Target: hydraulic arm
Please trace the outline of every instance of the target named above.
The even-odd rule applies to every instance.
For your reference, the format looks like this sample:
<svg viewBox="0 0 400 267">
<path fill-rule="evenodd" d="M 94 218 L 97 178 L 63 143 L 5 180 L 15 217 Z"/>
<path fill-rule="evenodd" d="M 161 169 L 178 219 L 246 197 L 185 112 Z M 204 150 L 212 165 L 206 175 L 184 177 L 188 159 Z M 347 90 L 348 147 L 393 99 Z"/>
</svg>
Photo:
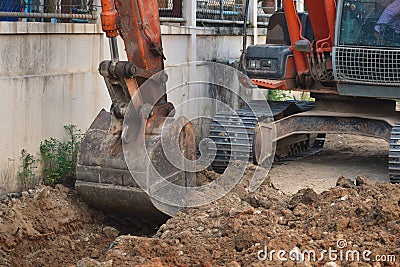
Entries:
<svg viewBox="0 0 400 267">
<path fill-rule="evenodd" d="M 195 155 L 194 134 L 190 124 L 183 117 L 174 119 L 174 107 L 167 99 L 166 91 L 167 75 L 163 74 L 164 64 L 164 55 L 162 47 L 160 25 L 157 0 L 101 0 L 102 10 L 101 16 L 102 28 L 109 40 L 111 59 L 101 62 L 99 66 L 99 72 L 103 76 L 112 101 L 112 105 L 109 112 L 102 110 L 96 118 L 83 139 L 78 157 L 76 188 L 86 202 L 93 206 L 126 216 L 149 217 L 152 221 L 163 217 L 155 207 L 163 206 L 171 215 L 177 210 L 153 199 L 139 187 L 137 181 L 133 177 L 141 179 L 148 179 L 147 165 L 152 165 L 159 169 L 165 179 L 174 183 L 186 185 L 191 176 L 172 165 L 163 152 L 162 135 L 178 141 L 180 149 L 187 159 L 194 159 Z M 128 61 L 120 61 L 117 40 L 118 35 L 123 39 Z M 139 153 L 136 149 L 142 141 L 148 153 Z M 145 86 L 146 90 L 142 90 L 140 86 L 147 82 L 153 86 Z M 135 120 L 134 127 L 127 127 L 130 123 L 126 120 Z M 130 159 L 128 166 L 126 158 Z"/>
</svg>

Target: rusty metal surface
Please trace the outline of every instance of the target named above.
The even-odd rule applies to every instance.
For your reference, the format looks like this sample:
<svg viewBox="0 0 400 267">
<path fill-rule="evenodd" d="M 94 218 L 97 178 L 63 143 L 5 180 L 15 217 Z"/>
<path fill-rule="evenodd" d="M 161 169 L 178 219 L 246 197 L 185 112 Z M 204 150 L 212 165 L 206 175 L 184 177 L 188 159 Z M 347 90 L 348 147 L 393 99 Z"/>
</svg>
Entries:
<svg viewBox="0 0 400 267">
<path fill-rule="evenodd" d="M 114 0 L 102 0 L 101 3 L 102 10 L 101 14 L 102 30 L 107 34 L 105 35 L 109 38 L 116 37 L 118 34 L 118 29 L 117 25 L 118 21 L 118 14 L 115 8 L 115 5 Z"/>
<path fill-rule="evenodd" d="M 378 117 L 382 115 L 396 115 L 395 108 L 396 102 L 391 100 L 377 99 L 365 97 L 352 97 L 346 96 L 332 95 L 312 94 L 312 97 L 316 98 L 316 111 L 323 112 L 321 111 L 330 112 L 336 112 L 356 114 L 378 114 Z"/>
<path fill-rule="evenodd" d="M 161 37 L 160 22 L 158 14 L 158 0 L 132 0 L 126 1 L 102 0 L 102 21 L 103 29 L 109 38 L 115 38 L 119 32 L 124 42 L 126 52 L 129 62 L 118 62 L 118 58 L 113 58 L 113 62 L 107 61 L 101 63 L 99 69 L 104 78 L 112 100 L 113 106 L 113 115 L 122 120 L 124 116 L 127 106 L 139 87 L 153 74 L 162 70 L 164 66 L 163 62 L 164 56 L 162 48 Z M 138 105 L 145 103 L 160 105 L 167 103 L 167 98 L 165 92 L 165 86 L 158 86 L 153 90 L 149 90 L 149 92 L 142 92 L 142 99 Z"/>
<path fill-rule="evenodd" d="M 130 93 L 128 86 L 124 77 L 120 77 L 113 75 L 113 71 L 109 69 L 116 66 L 109 61 L 102 61 L 99 66 L 99 72 L 103 77 L 109 93 L 112 102 L 113 114 L 117 119 L 123 119 L 126 112 L 127 107 L 129 104 L 131 98 Z"/>
<path fill-rule="evenodd" d="M 133 217 L 150 220 L 150 221 L 163 223 L 168 217 L 155 208 L 152 202 L 148 197 L 146 193 L 139 188 L 135 187 L 129 187 L 112 184 L 104 184 L 78 180 L 76 184 L 76 189 L 88 205 L 95 207 L 109 213 L 125 217 Z"/>
<path fill-rule="evenodd" d="M 294 134 L 309 133 L 343 133 L 361 135 L 382 138 L 389 141 L 392 125 L 383 120 L 378 120 L 375 118 L 365 118 L 341 116 L 341 113 L 321 114 L 315 116 L 311 114 L 303 114 L 301 116 L 294 115 L 276 122 L 275 124 L 277 129 L 277 138 L 278 140 Z M 263 127 L 261 123 L 259 127 Z"/>
<path fill-rule="evenodd" d="M 163 59 L 161 37 L 160 23 L 158 11 L 158 0 L 116 0 L 115 2 L 117 10 L 119 14 L 119 25 L 121 37 L 123 38 L 127 54 L 128 60 L 143 69 L 154 71 L 161 71 L 163 68 Z"/>
<path fill-rule="evenodd" d="M 259 79 L 252 79 L 252 82 L 256 85 L 262 88 L 269 89 L 277 89 L 284 90 L 288 89 L 286 80 L 277 80 Z"/>
<path fill-rule="evenodd" d="M 149 179 L 149 166 L 155 166 L 154 172 L 158 172 L 170 183 L 187 186 L 193 184 L 193 173 L 187 173 L 173 165 L 166 156 L 163 145 L 169 145 L 178 152 L 183 151 L 184 159 L 195 160 L 195 138 L 191 124 L 181 117 L 176 119 L 169 117 L 174 115 L 174 106 L 167 101 L 165 83 L 167 79 L 166 75 L 160 72 L 164 68 L 160 24 L 158 13 L 158 0 L 102 0 L 102 25 L 107 37 L 111 38 L 111 48 L 112 60 L 102 62 L 99 67 L 100 74 L 104 77 L 112 102 L 111 113 L 102 110 L 98 115 L 83 139 L 78 156 L 76 188 L 86 202 L 109 212 L 136 217 L 165 218 L 157 208 L 168 209 L 170 214 L 178 210 L 149 197 L 135 178 Z M 122 36 L 129 62 L 119 62 L 115 39 L 118 33 Z M 148 90 L 138 90 L 146 81 Z M 136 147 L 145 147 L 146 151 L 138 151 Z M 132 122 L 131 128 L 124 126 Z M 154 187 L 161 186 L 157 183 Z"/>
<path fill-rule="evenodd" d="M 400 114 L 395 111 L 395 107 L 393 101 L 359 98 L 353 98 L 330 96 L 325 97 L 320 95 L 316 102 L 316 108 L 310 111 L 296 114 L 275 121 L 276 135 L 276 141 L 283 139 L 296 134 L 321 133 L 343 133 L 369 136 L 383 139 L 389 141 L 393 125 L 400 120 Z M 257 132 L 269 132 L 271 127 L 269 122 L 259 122 Z M 262 146 L 263 142 L 256 137 L 257 142 L 254 146 Z"/>
<path fill-rule="evenodd" d="M 320 84 L 321 83 L 314 82 L 311 88 L 306 89 L 298 87 L 296 81 L 292 79 L 280 80 L 258 79 L 251 79 L 252 83 L 256 85 L 261 89 L 285 90 L 291 90 L 295 91 L 308 92 L 322 94 L 330 94 L 337 95 L 338 93 L 337 89 L 334 87 L 325 87 Z"/>
<path fill-rule="evenodd" d="M 120 215 L 151 219 L 166 218 L 154 205 L 162 205 L 148 196 L 137 184 L 127 166 L 124 155 L 121 151 L 115 155 L 110 155 L 111 148 L 117 143 L 122 141 L 118 134 L 111 134 L 109 131 L 111 116 L 109 112 L 102 110 L 96 118 L 82 141 L 78 157 L 76 188 L 78 192 L 88 204 L 111 213 L 116 213 Z M 145 135 L 145 143 L 149 154 L 143 155 L 133 155 L 139 164 L 144 157 L 150 157 L 150 162 L 157 167 L 157 171 L 164 175 L 169 177 L 169 181 L 176 184 L 184 185 L 193 184 L 193 177 L 176 168 L 169 163 L 162 150 L 161 137 L 160 132 L 155 131 Z M 168 118 L 164 127 L 165 135 L 179 136 L 179 149 L 185 152 L 186 159 L 195 159 L 194 131 L 189 124 L 185 125 L 184 130 L 177 133 L 178 128 L 180 130 L 185 120 L 178 118 L 179 119 Z M 142 167 L 146 170 L 146 164 Z"/>
</svg>

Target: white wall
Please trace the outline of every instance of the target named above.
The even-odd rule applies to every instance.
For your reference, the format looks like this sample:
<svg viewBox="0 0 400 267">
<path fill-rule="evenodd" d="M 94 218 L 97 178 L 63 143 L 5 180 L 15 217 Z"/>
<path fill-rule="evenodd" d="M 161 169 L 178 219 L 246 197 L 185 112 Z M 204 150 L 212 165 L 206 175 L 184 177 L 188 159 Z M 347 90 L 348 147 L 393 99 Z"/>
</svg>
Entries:
<svg viewBox="0 0 400 267">
<path fill-rule="evenodd" d="M 15 175 L 20 169 L 20 153 L 22 148 L 37 156 L 40 142 L 49 137 L 63 138 L 64 134 L 63 125 L 74 124 L 85 132 L 101 108 L 109 109 L 110 100 L 104 83 L 97 70 L 98 64 L 104 59 L 109 58 L 108 43 L 102 33 L 99 25 L 87 24 L 62 24 L 14 22 L 0 22 L 0 105 L 2 109 L 0 113 L 0 152 L 0 195 L 6 193 L 20 190 L 20 183 Z M 167 58 L 166 67 L 193 60 L 223 60 L 239 58 L 242 40 L 240 33 L 229 30 L 180 27 L 182 26 L 162 26 L 164 49 Z M 171 102 L 178 103 L 189 98 L 187 93 L 171 96 Z M 122 42 L 120 42 L 121 59 L 124 59 Z M 206 108 L 206 103 L 199 103 L 199 109 Z"/>
<path fill-rule="evenodd" d="M 36 156 L 41 141 L 50 137 L 62 138 L 64 134 L 63 126 L 67 124 L 75 124 L 82 129 L 86 129 L 102 107 L 107 107 L 110 103 L 108 95 L 97 71 L 98 63 L 104 58 L 103 37 L 99 26 L 87 24 L 52 24 L 48 23 L 0 22 L 0 104 L 2 108 L 0 115 L 1 138 L 0 143 L 0 179 L 1 193 L 19 190 L 20 185 L 16 175 L 20 166 L 20 153 L 23 148 Z"/>
</svg>

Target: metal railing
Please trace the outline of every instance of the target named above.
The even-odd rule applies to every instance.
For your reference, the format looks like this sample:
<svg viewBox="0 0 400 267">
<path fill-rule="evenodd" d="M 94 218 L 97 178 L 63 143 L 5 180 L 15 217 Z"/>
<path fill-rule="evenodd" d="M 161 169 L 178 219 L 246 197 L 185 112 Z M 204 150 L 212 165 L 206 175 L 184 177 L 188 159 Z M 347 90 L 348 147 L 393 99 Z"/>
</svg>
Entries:
<svg viewBox="0 0 400 267">
<path fill-rule="evenodd" d="M 206 25 L 209 24 L 211 25 L 216 24 L 227 24 L 227 26 L 232 25 L 232 26 L 237 25 L 243 24 L 244 19 L 245 7 L 245 0 L 197 0 L 197 10 L 196 14 L 198 22 L 201 22 Z M 257 24 L 261 26 L 266 26 L 272 14 L 276 9 L 276 0 L 263 0 L 257 2 L 258 4 L 257 13 Z"/>
<path fill-rule="evenodd" d="M 0 21 L 16 21 L 53 22 L 87 22 L 97 19 L 97 12 L 92 0 L 0 0 Z M 244 4 L 246 0 L 197 0 L 196 15 L 198 24 L 203 25 L 217 25 L 224 24 L 234 26 L 243 24 L 245 8 Z M 159 12 L 161 21 L 185 23 L 183 12 L 183 0 L 159 0 Z M 257 16 L 257 25 L 267 25 L 269 18 L 275 9 L 275 0 L 263 0 L 258 3 Z"/>
<path fill-rule="evenodd" d="M 268 23 L 269 19 L 274 12 L 275 12 L 277 8 L 277 4 L 276 1 L 272 0 L 265 0 L 258 2 L 257 13 L 257 24 L 260 26 L 266 26 Z"/>
<path fill-rule="evenodd" d="M 236 24 L 243 24 L 244 16 L 244 6 L 242 0 L 197 0 L 197 9 L 196 11 L 197 21 L 201 23 L 208 23 L 215 24 L 213 23 Z"/>
<path fill-rule="evenodd" d="M 79 22 L 83 23 L 97 19 L 97 15 L 95 13 L 93 2 L 92 0 L 0 0 L 0 21 L 18 21 L 22 19 L 27 21 L 40 22 L 46 21 L 47 22 Z"/>
<path fill-rule="evenodd" d="M 179 22 L 184 21 L 183 18 L 183 0 L 158 0 L 159 4 L 159 13 L 161 21 L 177 21 Z"/>
</svg>

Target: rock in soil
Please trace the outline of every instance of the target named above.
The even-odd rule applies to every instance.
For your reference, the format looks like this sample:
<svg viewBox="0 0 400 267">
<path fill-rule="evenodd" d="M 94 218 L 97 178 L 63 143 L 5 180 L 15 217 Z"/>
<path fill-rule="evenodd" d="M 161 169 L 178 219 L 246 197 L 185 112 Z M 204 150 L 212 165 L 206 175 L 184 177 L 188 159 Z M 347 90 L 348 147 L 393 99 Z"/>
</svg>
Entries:
<svg viewBox="0 0 400 267">
<path fill-rule="evenodd" d="M 302 251 L 312 250 L 319 254 L 324 250 L 352 251 L 356 250 L 360 252 L 371 251 L 372 255 L 395 255 L 400 261 L 400 255 L 396 251 L 400 246 L 400 186 L 387 183 L 373 184 L 364 177 L 356 184 L 351 180 L 340 178 L 338 186 L 318 194 L 311 189 L 303 189 L 291 197 L 284 195 L 273 187 L 269 182 L 261 186 L 256 192 L 249 195 L 242 195 L 233 191 L 221 199 L 205 206 L 189 209 L 166 222 L 153 237 L 118 236 L 114 247 L 107 252 L 106 260 L 112 260 L 116 266 L 265 266 L 378 266 L 372 262 L 350 262 L 345 259 L 333 261 L 327 256 L 318 262 L 319 258 L 301 259 Z M 287 252 L 286 258 L 301 256 L 296 260 L 281 261 L 275 253 L 271 258 L 260 257 L 271 250 L 283 250 Z M 381 266 L 398 266 L 393 263 L 386 263 Z"/>
</svg>

